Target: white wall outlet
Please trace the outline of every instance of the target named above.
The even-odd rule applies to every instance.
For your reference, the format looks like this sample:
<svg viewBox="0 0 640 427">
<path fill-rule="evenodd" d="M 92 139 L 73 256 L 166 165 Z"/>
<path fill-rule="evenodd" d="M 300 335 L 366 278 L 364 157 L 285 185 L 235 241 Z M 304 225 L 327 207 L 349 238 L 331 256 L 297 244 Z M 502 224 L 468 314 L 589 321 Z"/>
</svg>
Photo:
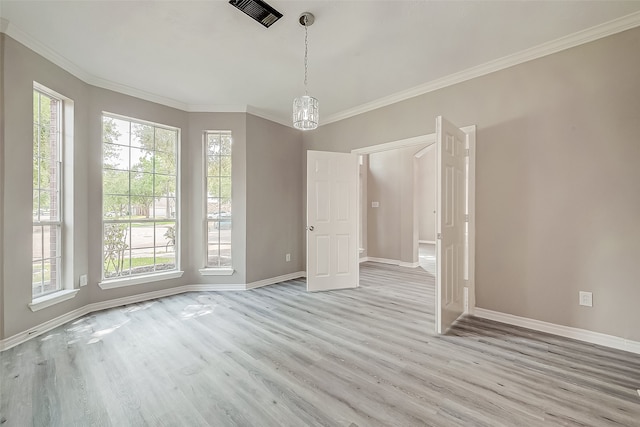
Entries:
<svg viewBox="0 0 640 427">
<path fill-rule="evenodd" d="M 88 279 L 86 274 L 84 274 L 80 276 L 79 281 L 80 286 L 86 286 L 88 283 Z"/>
<path fill-rule="evenodd" d="M 375 202 L 372 202 L 371 207 L 374 208 L 378 208 L 380 205 L 381 204 L 377 201 L 373 201 Z"/>
<path fill-rule="evenodd" d="M 285 257 L 286 262 L 290 262 L 291 260 L 291 254 L 289 253 L 287 253 Z"/>
<path fill-rule="evenodd" d="M 579 294 L 579 303 L 581 306 L 585 306 L 592 307 L 593 305 L 592 292 L 588 292 L 580 291 Z"/>
</svg>

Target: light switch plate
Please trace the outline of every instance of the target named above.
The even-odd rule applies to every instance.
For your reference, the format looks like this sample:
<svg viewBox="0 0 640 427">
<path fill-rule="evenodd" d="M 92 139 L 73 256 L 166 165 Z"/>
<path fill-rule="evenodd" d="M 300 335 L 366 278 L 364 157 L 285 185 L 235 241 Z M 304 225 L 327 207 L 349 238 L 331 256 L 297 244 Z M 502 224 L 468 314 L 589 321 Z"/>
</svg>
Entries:
<svg viewBox="0 0 640 427">
<path fill-rule="evenodd" d="M 79 283 L 81 287 L 84 286 L 86 286 L 88 283 L 88 279 L 86 274 L 80 276 Z"/>
</svg>

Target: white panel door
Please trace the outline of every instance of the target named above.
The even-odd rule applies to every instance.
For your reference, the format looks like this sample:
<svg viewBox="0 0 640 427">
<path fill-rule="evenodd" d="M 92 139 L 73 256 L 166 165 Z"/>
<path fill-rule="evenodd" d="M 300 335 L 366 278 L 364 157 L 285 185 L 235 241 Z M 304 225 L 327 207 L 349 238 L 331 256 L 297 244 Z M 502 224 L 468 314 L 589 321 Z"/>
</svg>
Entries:
<svg viewBox="0 0 640 427">
<path fill-rule="evenodd" d="M 456 319 L 464 312 L 464 261 L 466 190 L 466 134 L 457 127 L 439 116 L 436 120 L 437 186 L 437 234 L 436 297 L 436 332 L 440 334 L 445 333 Z"/>
<path fill-rule="evenodd" d="M 358 197 L 357 187 L 358 177 L 358 166 L 356 154 L 313 151 L 307 151 L 307 291 L 318 291 L 358 287 L 359 281 L 358 239 L 357 229 Z"/>
</svg>

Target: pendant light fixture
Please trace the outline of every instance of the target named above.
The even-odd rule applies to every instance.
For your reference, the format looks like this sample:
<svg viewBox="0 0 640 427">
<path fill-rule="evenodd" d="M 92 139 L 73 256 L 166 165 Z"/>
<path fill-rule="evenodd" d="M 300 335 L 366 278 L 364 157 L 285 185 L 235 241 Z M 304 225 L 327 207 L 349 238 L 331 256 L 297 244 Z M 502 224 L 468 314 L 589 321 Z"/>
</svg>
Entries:
<svg viewBox="0 0 640 427">
<path fill-rule="evenodd" d="M 305 95 L 295 98 L 293 102 L 293 126 L 298 129 L 305 130 L 310 130 L 318 128 L 319 110 L 319 104 L 317 99 L 308 95 L 307 85 L 308 63 L 308 27 L 312 25 L 315 19 L 313 14 L 306 12 L 299 17 L 299 23 L 305 27 L 305 45 L 304 68 L 304 77 Z"/>
</svg>

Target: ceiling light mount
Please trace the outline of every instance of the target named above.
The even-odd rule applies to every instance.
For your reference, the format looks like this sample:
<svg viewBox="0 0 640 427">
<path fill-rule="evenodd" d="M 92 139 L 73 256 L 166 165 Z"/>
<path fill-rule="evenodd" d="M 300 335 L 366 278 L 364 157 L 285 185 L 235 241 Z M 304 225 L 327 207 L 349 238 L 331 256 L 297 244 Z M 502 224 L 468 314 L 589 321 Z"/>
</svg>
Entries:
<svg viewBox="0 0 640 427">
<path fill-rule="evenodd" d="M 319 103 L 317 99 L 308 95 L 307 85 L 308 63 L 308 27 L 314 23 L 315 19 L 314 15 L 308 12 L 305 12 L 299 16 L 299 22 L 305 29 L 305 43 L 304 66 L 304 77 L 305 95 L 295 98 L 293 102 L 293 126 L 298 129 L 303 130 L 311 130 L 318 128 L 319 112 Z"/>
<path fill-rule="evenodd" d="M 314 22 L 315 18 L 313 14 L 308 12 L 305 12 L 300 15 L 299 19 L 299 23 L 304 26 L 307 27 L 311 26 Z"/>
</svg>

